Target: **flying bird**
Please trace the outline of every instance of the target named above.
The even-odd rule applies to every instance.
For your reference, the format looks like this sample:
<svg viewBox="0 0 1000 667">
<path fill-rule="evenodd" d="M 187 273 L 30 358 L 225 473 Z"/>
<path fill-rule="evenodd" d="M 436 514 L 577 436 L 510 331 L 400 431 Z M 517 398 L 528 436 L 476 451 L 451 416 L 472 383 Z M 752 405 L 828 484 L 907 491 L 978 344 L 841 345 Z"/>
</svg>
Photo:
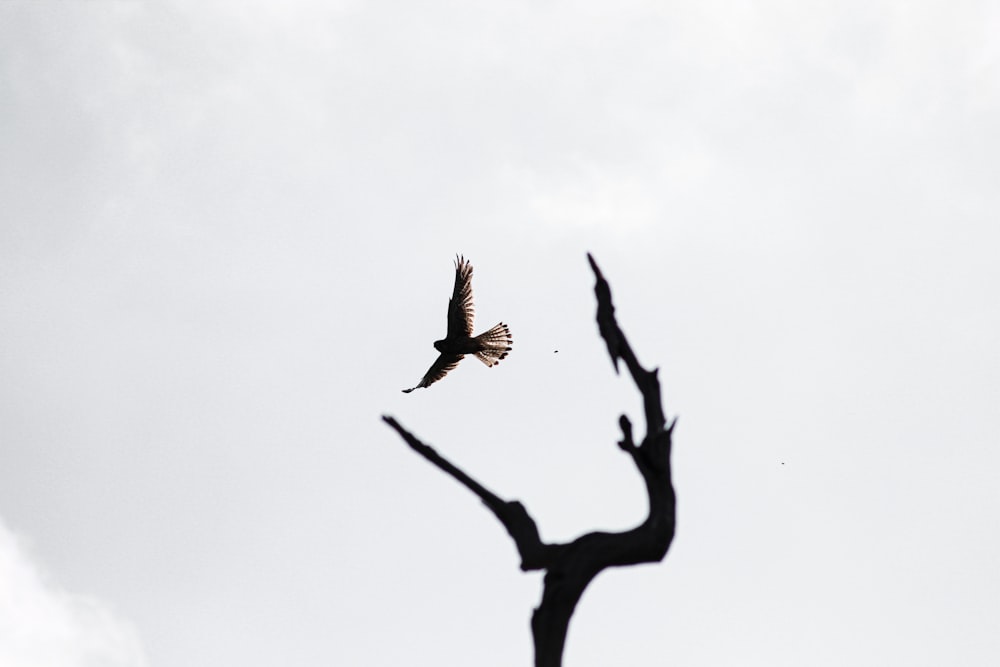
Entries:
<svg viewBox="0 0 1000 667">
<path fill-rule="evenodd" d="M 407 394 L 417 388 L 429 386 L 442 378 L 458 364 L 466 354 L 473 354 L 488 367 L 492 367 L 507 356 L 512 347 L 512 336 L 507 325 L 501 322 L 487 331 L 477 336 L 472 337 L 474 312 L 471 282 L 473 267 L 464 257 L 458 256 L 455 261 L 456 271 L 453 293 L 449 303 L 447 317 L 447 332 L 445 338 L 434 342 L 434 346 L 441 354 L 416 386 L 402 391 Z"/>
</svg>

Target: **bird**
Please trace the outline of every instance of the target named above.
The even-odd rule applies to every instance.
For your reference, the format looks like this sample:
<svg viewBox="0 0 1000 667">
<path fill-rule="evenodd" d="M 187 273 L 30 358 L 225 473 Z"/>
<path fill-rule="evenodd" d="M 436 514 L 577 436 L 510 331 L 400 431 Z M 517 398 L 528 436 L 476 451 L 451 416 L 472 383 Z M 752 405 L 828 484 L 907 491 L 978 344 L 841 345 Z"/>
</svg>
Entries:
<svg viewBox="0 0 1000 667">
<path fill-rule="evenodd" d="M 512 335 L 507 324 L 501 322 L 478 336 L 472 336 L 473 328 L 474 310 L 471 281 L 474 267 L 462 256 L 457 254 L 455 262 L 455 279 L 453 293 L 449 301 L 447 316 L 447 332 L 445 338 L 435 341 L 433 345 L 441 353 L 416 386 L 401 390 L 407 394 L 418 388 L 428 387 L 442 378 L 450 371 L 468 354 L 472 354 L 488 367 L 493 367 L 512 350 Z"/>
</svg>

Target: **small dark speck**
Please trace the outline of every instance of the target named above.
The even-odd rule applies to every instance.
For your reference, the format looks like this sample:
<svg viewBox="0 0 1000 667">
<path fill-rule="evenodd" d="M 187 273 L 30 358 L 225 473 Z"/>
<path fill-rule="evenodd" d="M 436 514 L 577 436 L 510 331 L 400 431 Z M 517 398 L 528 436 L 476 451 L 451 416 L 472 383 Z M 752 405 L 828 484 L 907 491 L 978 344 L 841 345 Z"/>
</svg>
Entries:
<svg viewBox="0 0 1000 667">
<path fill-rule="evenodd" d="M 783 462 L 781 462 L 781 465 L 785 465 L 785 463 Z"/>
<path fill-rule="evenodd" d="M 558 353 L 560 351 L 558 350 L 554 350 L 554 353 Z"/>
</svg>

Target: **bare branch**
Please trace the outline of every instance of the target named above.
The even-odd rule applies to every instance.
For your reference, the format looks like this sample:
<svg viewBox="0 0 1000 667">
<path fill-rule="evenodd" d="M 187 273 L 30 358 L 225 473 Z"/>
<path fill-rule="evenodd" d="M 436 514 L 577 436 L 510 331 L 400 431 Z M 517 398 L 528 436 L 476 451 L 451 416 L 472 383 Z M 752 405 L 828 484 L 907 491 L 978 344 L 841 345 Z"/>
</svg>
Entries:
<svg viewBox="0 0 1000 667">
<path fill-rule="evenodd" d="M 611 297 L 610 287 L 592 256 L 588 253 L 587 257 L 596 278 L 595 293 L 598 303 L 597 318 L 600 334 L 605 340 L 617 372 L 617 359 L 623 359 L 644 399 L 644 405 L 647 424 L 647 435 L 662 430 L 665 422 L 662 408 L 659 383 L 657 377 L 657 370 L 647 371 L 640 365 L 624 334 L 618 326 Z"/>
<path fill-rule="evenodd" d="M 522 560 L 521 569 L 525 571 L 543 569 L 548 565 L 554 552 L 558 551 L 559 545 L 547 545 L 542 543 L 536 524 L 521 503 L 517 501 L 504 501 L 442 456 L 435 450 L 422 442 L 390 416 L 382 416 L 383 420 L 397 432 L 411 448 L 433 464 L 454 478 L 478 496 L 504 526 L 514 541 Z"/>
</svg>

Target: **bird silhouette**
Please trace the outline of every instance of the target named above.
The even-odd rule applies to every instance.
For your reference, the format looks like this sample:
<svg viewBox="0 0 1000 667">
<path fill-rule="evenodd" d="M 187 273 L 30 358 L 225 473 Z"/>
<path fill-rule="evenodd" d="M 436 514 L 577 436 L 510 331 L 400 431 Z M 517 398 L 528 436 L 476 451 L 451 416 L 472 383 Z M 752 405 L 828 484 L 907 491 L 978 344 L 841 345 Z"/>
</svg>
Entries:
<svg viewBox="0 0 1000 667">
<path fill-rule="evenodd" d="M 441 379 L 459 363 L 466 354 L 473 354 L 488 367 L 492 367 L 507 356 L 512 347 L 512 336 L 507 325 L 501 322 L 478 336 L 472 336 L 474 313 L 471 281 L 473 266 L 461 256 L 457 256 L 455 262 L 456 272 L 453 293 L 448 305 L 446 338 L 434 342 L 434 347 L 441 353 L 416 386 L 402 391 L 408 393 L 420 387 L 427 387 Z"/>
</svg>

